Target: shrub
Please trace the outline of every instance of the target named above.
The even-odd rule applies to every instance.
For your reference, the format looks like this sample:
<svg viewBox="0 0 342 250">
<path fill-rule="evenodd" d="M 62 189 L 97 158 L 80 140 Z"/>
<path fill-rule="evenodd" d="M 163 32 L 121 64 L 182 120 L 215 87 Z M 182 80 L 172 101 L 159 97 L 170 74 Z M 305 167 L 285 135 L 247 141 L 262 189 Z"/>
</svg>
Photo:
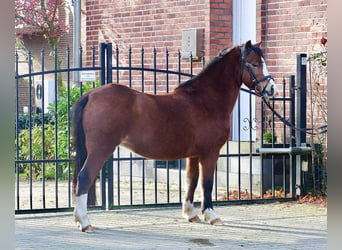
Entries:
<svg viewBox="0 0 342 250">
<path fill-rule="evenodd" d="M 272 134 L 271 132 L 267 132 L 263 135 L 263 139 L 265 143 L 272 143 Z M 275 144 L 277 141 L 277 136 L 273 134 L 273 139 Z"/>
<path fill-rule="evenodd" d="M 43 149 L 42 135 L 43 133 L 42 126 L 35 125 L 31 131 L 31 141 L 32 149 L 30 143 L 30 129 L 24 129 L 20 132 L 19 136 L 19 140 L 18 147 L 21 160 L 35 160 L 43 159 L 43 151 L 44 153 L 44 159 L 51 160 L 55 158 L 55 145 L 54 134 L 55 134 L 53 125 L 48 125 L 44 126 L 44 133 L 45 137 L 44 144 L 44 152 Z M 42 179 L 42 169 L 41 164 L 37 163 L 32 163 L 32 175 L 37 179 Z M 21 171 L 25 173 L 29 178 L 30 172 L 30 168 L 29 164 L 22 164 L 21 167 Z M 46 168 L 52 168 L 51 164 L 47 164 Z M 30 158 L 32 154 L 32 159 Z"/>
<path fill-rule="evenodd" d="M 72 137 L 70 133 L 71 119 L 71 107 L 80 97 L 80 87 L 70 87 L 69 89 L 65 86 L 61 86 L 59 90 L 58 100 L 48 106 L 49 113 L 44 115 L 45 120 L 44 131 L 44 150 L 43 147 L 43 141 L 42 137 L 43 133 L 42 119 L 42 114 L 37 114 L 33 115 L 31 132 L 28 123 L 28 115 L 21 115 L 21 122 L 18 121 L 18 126 L 21 130 L 19 134 L 19 141 L 17 146 L 19 151 L 19 159 L 24 160 L 55 160 L 57 156 L 57 160 L 66 160 L 70 159 L 72 154 L 71 149 Z M 55 179 L 56 165 L 50 162 L 49 163 L 45 163 L 44 176 L 43 175 L 42 163 L 32 163 L 32 177 L 39 179 L 45 178 L 50 179 Z M 63 162 L 58 164 L 58 176 L 60 179 L 64 179 L 68 178 L 69 170 L 69 166 L 68 162 Z M 26 173 L 29 178 L 30 175 L 30 164 L 21 164 L 19 167 L 20 171 Z M 93 88 L 93 83 L 87 83 L 82 85 L 82 94 Z M 96 81 L 95 86 L 100 85 Z M 31 144 L 30 141 L 30 132 L 31 134 Z M 71 163 L 71 170 L 73 167 Z"/>
<path fill-rule="evenodd" d="M 29 114 L 20 114 L 18 115 L 18 119 L 16 125 L 17 127 L 18 125 L 18 130 L 19 134 L 23 129 L 29 129 L 29 125 L 30 119 Z M 32 124 L 32 126 L 41 126 L 43 122 L 43 118 L 41 114 L 32 114 L 31 118 Z M 44 115 L 44 124 L 53 124 L 53 118 L 51 114 L 52 113 L 47 113 L 45 114 Z"/>
</svg>

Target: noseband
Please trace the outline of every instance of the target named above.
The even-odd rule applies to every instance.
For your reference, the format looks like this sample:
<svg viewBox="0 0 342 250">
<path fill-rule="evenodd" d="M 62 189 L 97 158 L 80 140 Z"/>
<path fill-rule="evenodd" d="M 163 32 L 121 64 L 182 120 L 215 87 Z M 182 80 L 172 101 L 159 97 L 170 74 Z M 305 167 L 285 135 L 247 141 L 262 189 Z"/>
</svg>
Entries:
<svg viewBox="0 0 342 250">
<path fill-rule="evenodd" d="M 272 87 L 270 92 L 266 89 L 271 80 L 274 80 L 271 75 L 268 75 L 263 77 L 259 79 L 257 79 L 252 70 L 249 63 L 247 62 L 246 61 L 245 57 L 251 53 L 246 54 L 243 48 L 243 46 L 239 46 L 239 50 L 240 50 L 242 56 L 241 63 L 241 68 L 240 77 L 242 82 L 242 76 L 244 67 L 245 65 L 252 79 L 253 83 L 253 84 L 252 88 L 254 89 L 258 86 L 259 86 L 262 81 L 267 80 L 266 84 L 265 85 L 260 92 L 258 91 L 259 94 L 263 96 L 264 96 L 264 94 L 271 96 L 274 94 L 274 88 Z"/>
</svg>

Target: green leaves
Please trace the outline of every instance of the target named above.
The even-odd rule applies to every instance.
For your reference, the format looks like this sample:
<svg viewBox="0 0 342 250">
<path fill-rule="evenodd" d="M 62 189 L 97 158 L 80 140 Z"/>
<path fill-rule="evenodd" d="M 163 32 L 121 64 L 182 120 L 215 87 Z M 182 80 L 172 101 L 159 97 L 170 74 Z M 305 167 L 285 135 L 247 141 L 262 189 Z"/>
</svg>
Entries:
<svg viewBox="0 0 342 250">
<path fill-rule="evenodd" d="M 308 59 L 308 61 L 315 61 L 319 63 L 321 65 L 325 67 L 326 65 L 327 67 L 327 62 L 326 51 L 321 51 L 323 52 L 313 53 L 312 53 Z"/>
</svg>

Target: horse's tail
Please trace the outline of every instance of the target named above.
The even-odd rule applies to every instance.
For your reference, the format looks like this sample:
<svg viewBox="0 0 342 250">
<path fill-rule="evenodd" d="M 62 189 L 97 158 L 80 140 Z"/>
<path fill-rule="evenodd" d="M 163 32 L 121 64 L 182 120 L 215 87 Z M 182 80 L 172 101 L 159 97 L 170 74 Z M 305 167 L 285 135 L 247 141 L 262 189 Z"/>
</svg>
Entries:
<svg viewBox="0 0 342 250">
<path fill-rule="evenodd" d="M 85 144 L 85 136 L 83 126 L 83 111 L 87 103 L 89 98 L 87 94 L 85 94 L 77 101 L 73 107 L 72 118 L 72 123 L 73 143 L 73 147 L 76 153 L 74 161 L 73 185 L 73 192 L 75 195 L 78 176 L 79 173 L 82 168 L 87 157 L 87 152 Z M 95 181 L 90 188 L 88 192 L 88 205 L 92 206 L 96 204 Z"/>
</svg>

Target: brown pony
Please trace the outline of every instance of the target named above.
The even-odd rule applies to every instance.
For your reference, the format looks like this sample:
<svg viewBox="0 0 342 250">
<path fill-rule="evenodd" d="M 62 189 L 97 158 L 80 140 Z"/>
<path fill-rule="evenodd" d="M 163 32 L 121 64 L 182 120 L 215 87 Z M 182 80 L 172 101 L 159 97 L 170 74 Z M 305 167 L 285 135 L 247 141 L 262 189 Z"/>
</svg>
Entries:
<svg viewBox="0 0 342 250">
<path fill-rule="evenodd" d="M 268 73 L 262 53 L 259 47 L 260 43 L 253 45 L 249 41 L 242 45 L 223 50 L 195 77 L 177 87 L 172 93 L 163 95 L 153 95 L 145 94 L 117 84 L 110 84 L 99 87 L 87 93 L 80 98 L 73 108 L 73 132 L 76 154 L 74 177 L 75 207 L 74 213 L 75 221 L 79 223 L 81 231 L 86 232 L 94 231 L 87 217 L 87 202 L 89 190 L 102 167 L 117 146 L 121 145 L 147 158 L 159 160 L 172 160 L 187 158 L 186 170 L 187 186 L 186 196 L 183 205 L 183 215 L 189 222 L 196 222 L 200 221 L 193 204 L 194 193 L 199 177 L 203 192 L 203 199 L 201 206 L 204 220 L 213 225 L 223 223 L 213 210 L 212 199 L 213 176 L 220 149 L 227 140 L 230 133 L 230 122 L 231 114 L 243 82 L 259 94 L 267 97 L 275 95 L 276 89 L 273 79 Z"/>
</svg>

